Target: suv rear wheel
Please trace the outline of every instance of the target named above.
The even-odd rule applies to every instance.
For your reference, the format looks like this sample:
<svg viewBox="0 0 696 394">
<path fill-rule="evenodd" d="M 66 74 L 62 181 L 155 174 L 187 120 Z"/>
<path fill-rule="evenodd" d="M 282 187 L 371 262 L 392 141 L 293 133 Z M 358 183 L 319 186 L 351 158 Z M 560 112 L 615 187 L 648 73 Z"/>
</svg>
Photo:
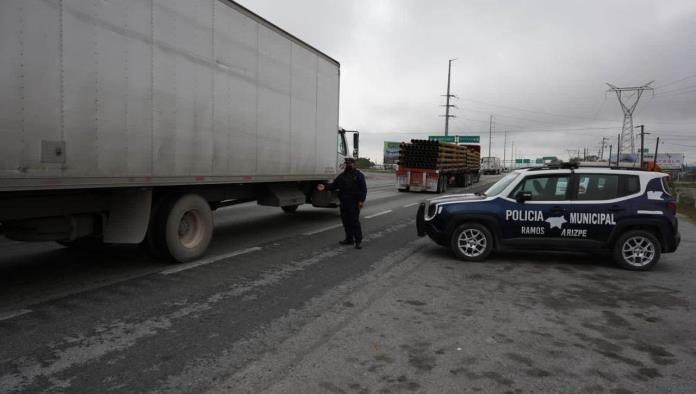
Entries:
<svg viewBox="0 0 696 394">
<path fill-rule="evenodd" d="M 619 238 L 614 247 L 614 258 L 618 265 L 628 270 L 643 271 L 651 269 L 659 261 L 661 248 L 661 243 L 652 233 L 642 230 L 633 230 L 625 233 Z"/>
<path fill-rule="evenodd" d="M 470 261 L 484 261 L 492 251 L 493 242 L 493 238 L 490 231 L 484 226 L 478 223 L 464 223 L 456 228 L 451 235 L 450 246 L 455 255 L 461 260 Z"/>
</svg>

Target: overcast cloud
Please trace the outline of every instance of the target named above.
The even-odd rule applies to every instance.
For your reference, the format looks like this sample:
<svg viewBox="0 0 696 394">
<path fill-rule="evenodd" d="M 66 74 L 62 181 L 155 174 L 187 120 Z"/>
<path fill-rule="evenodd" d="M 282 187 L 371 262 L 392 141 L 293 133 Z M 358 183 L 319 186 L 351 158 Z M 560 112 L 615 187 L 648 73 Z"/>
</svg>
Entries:
<svg viewBox="0 0 696 394">
<path fill-rule="evenodd" d="M 689 163 L 696 163 L 696 1 L 573 1 L 341 0 L 241 0 L 242 4 L 341 62 L 341 126 L 361 130 L 361 155 L 382 162 L 382 141 L 401 141 L 444 133 L 443 109 L 448 58 L 458 58 L 453 64 L 452 92 L 458 96 L 455 118 L 450 125 L 450 134 L 481 135 L 485 153 L 487 146 L 489 113 L 494 115 L 493 156 L 503 156 L 504 130 L 508 129 L 508 152 L 513 141 L 519 153 L 528 158 L 555 155 L 568 159 L 567 149 L 587 148 L 596 154 L 603 136 L 615 145 L 623 116 L 615 96 L 606 94 L 606 81 L 621 86 L 634 86 L 655 80 L 656 93 L 643 96 L 634 116 L 634 124 L 646 124 L 646 144 L 653 152 L 656 135 L 665 141 L 660 152 L 685 152 Z"/>
</svg>

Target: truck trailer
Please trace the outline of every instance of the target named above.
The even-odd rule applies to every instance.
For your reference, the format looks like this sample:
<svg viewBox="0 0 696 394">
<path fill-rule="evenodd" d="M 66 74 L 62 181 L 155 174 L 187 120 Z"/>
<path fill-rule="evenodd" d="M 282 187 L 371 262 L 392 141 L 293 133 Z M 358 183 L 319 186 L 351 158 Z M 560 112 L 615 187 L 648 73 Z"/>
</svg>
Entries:
<svg viewBox="0 0 696 394">
<path fill-rule="evenodd" d="M 496 157 L 482 157 L 481 160 L 481 171 L 483 174 L 494 175 L 499 175 L 502 171 L 502 167 L 500 158 Z"/>
<path fill-rule="evenodd" d="M 0 222 L 7 238 L 23 241 L 56 241 L 69 246 L 109 243 L 144 244 L 157 254 L 174 261 L 188 261 L 204 255 L 213 234 L 213 210 L 228 205 L 252 201 L 294 212 L 300 204 L 333 205 L 332 196 L 314 191 L 316 185 L 333 177 L 347 152 L 346 132 L 338 127 L 340 63 L 235 2 L 227 0 L 174 1 L 170 0 L 24 0 L 0 2 Z"/>
<path fill-rule="evenodd" d="M 402 192 L 410 191 L 415 192 L 425 191 L 439 193 L 445 192 L 449 186 L 464 187 L 479 182 L 480 145 L 460 145 L 427 140 L 413 140 L 409 143 L 402 143 L 399 157 L 398 168 L 396 172 L 397 189 Z"/>
</svg>

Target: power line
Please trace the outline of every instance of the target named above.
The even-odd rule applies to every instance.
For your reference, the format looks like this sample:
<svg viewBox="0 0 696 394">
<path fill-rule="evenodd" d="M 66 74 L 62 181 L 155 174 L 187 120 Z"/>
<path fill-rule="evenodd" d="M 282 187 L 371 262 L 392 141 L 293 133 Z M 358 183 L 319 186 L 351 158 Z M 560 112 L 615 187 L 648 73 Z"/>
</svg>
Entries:
<svg viewBox="0 0 696 394">
<path fill-rule="evenodd" d="M 690 89 L 692 90 L 683 91 L 670 94 L 663 94 L 655 95 L 655 98 L 661 98 L 678 96 L 691 93 L 696 92 L 696 89 Z"/>
<path fill-rule="evenodd" d="M 664 87 L 668 86 L 696 77 L 696 74 L 692 74 L 674 81 L 666 83 L 666 84 L 656 86 L 655 88 L 658 89 L 664 88 Z"/>
<path fill-rule="evenodd" d="M 663 141 L 662 143 L 670 145 L 679 146 L 681 147 L 696 148 L 696 146 L 693 145 L 677 144 L 669 142 Z"/>
<path fill-rule="evenodd" d="M 510 106 L 490 103 L 478 100 L 471 99 L 461 98 L 463 100 L 481 104 L 496 107 L 505 108 L 518 111 L 551 116 L 562 117 L 575 119 L 588 120 L 592 120 L 589 118 L 581 117 L 569 115 L 540 111 L 525 109 L 517 107 Z"/>
<path fill-rule="evenodd" d="M 674 89 L 663 90 L 659 89 L 657 90 L 658 94 L 663 94 L 680 91 L 686 89 L 691 89 L 695 87 L 696 87 L 696 84 L 691 84 L 693 85 L 689 85 L 673 88 Z"/>
</svg>

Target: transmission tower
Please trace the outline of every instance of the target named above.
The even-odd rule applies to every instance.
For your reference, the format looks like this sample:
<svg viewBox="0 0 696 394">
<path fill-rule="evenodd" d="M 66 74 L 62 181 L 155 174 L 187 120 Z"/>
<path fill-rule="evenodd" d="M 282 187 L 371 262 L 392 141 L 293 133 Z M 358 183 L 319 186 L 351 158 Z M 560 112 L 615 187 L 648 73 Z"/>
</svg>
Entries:
<svg viewBox="0 0 696 394">
<path fill-rule="evenodd" d="M 441 117 L 445 117 L 445 136 L 448 136 L 449 128 L 449 122 L 450 118 L 454 118 L 455 116 L 450 114 L 450 109 L 457 106 L 450 104 L 450 99 L 457 96 L 451 94 L 450 85 L 451 87 L 451 68 L 452 62 L 457 59 L 450 59 L 448 67 L 447 90 L 447 94 L 445 95 L 446 99 L 446 104 L 444 105 L 445 109 L 445 115 L 440 115 Z"/>
<path fill-rule="evenodd" d="M 607 92 L 615 92 L 623 111 L 624 115 L 618 150 L 618 152 L 635 154 L 635 145 L 633 121 L 632 115 L 644 91 L 648 90 L 655 91 L 650 85 L 655 81 L 652 81 L 644 85 L 637 87 L 620 87 L 607 83 L 610 88 Z"/>
</svg>

